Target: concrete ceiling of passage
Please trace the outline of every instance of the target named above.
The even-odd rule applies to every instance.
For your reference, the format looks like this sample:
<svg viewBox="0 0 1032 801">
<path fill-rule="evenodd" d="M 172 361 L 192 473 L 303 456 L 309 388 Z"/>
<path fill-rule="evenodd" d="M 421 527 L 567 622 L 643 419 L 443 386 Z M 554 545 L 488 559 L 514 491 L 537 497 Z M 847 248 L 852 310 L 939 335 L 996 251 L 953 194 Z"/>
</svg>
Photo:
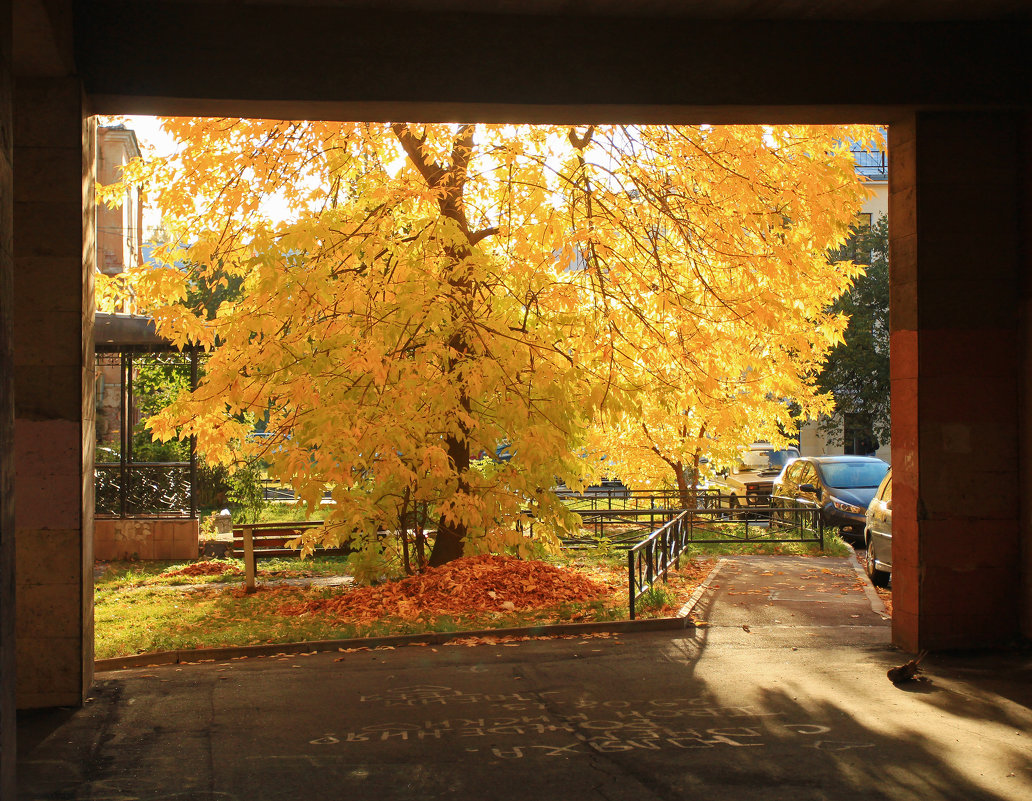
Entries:
<svg viewBox="0 0 1032 801">
<path fill-rule="evenodd" d="M 95 0 L 77 5 L 76 38 L 79 69 L 97 111 L 366 119 L 578 121 L 713 121 L 886 119 L 886 108 L 1027 107 L 1031 90 L 1023 75 L 1031 40 L 1028 3 L 951 3 L 931 22 L 932 3 L 876 3 L 863 14 L 838 3 L 729 3 L 733 8 L 718 16 L 705 4 L 648 3 L 629 12 L 608 4 L 590 14 L 585 2 L 536 2 L 529 6 L 449 0 L 431 4 L 404 0 L 332 2 L 153 2 Z M 824 8 L 823 20 L 809 6 Z"/>
<path fill-rule="evenodd" d="M 886 121 L 900 111 L 918 108 L 1028 108 L 1032 103 L 1032 85 L 1024 79 L 1032 37 L 1032 4 L 1022 0 L 721 0 L 350 0 L 74 0 L 76 65 L 97 112 L 383 120 L 392 119 L 558 122 L 629 122 Z M 61 9 L 73 0 L 26 0 L 30 5 Z M 55 11 L 59 30 L 67 16 Z"/>
</svg>

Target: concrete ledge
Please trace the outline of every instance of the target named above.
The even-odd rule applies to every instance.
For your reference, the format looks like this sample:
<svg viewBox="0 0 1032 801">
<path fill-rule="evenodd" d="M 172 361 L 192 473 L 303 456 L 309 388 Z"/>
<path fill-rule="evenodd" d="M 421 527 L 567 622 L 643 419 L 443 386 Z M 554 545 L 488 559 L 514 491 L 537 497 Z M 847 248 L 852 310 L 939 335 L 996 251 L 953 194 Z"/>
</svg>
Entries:
<svg viewBox="0 0 1032 801">
<path fill-rule="evenodd" d="M 668 617 L 643 620 L 549 625 L 512 628 L 446 632 L 433 632 L 422 634 L 329 640 L 248 646 L 190 649 L 157 652 L 105 659 L 95 660 L 95 671 L 101 672 L 149 666 L 271 656 L 275 655 L 333 651 L 351 648 L 374 648 L 382 646 L 402 646 L 421 643 L 436 645 L 463 638 L 520 636 L 541 637 L 570 635 L 575 636 L 601 632 L 612 633 L 632 633 L 695 628 L 691 621 L 681 617 Z"/>
</svg>

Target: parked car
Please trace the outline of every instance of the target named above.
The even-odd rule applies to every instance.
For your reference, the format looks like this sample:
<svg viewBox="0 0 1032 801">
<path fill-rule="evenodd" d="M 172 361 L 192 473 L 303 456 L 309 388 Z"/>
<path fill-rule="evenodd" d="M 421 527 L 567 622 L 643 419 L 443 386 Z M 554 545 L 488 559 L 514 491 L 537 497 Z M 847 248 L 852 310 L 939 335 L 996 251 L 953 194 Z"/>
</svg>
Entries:
<svg viewBox="0 0 1032 801">
<path fill-rule="evenodd" d="M 709 489 L 720 489 L 721 495 L 726 497 L 726 505 L 733 509 L 742 506 L 768 506 L 773 482 L 787 462 L 800 456 L 796 448 L 777 450 L 768 442 L 755 442 L 741 456 L 739 464 L 725 474 L 715 478 L 709 482 Z M 725 505 L 725 500 L 722 496 L 721 507 Z"/>
<path fill-rule="evenodd" d="M 873 584 L 884 587 L 888 584 L 891 574 L 892 552 L 892 489 L 891 476 L 891 467 L 883 479 L 867 509 L 864 539 L 866 546 L 866 571 Z"/>
<path fill-rule="evenodd" d="M 800 457 L 789 463 L 773 483 L 772 495 L 780 506 L 803 501 L 815 503 L 821 508 L 821 517 L 825 528 L 838 528 L 842 537 L 858 544 L 863 541 L 866 511 L 889 467 L 883 460 L 872 457 L 856 456 Z"/>
</svg>

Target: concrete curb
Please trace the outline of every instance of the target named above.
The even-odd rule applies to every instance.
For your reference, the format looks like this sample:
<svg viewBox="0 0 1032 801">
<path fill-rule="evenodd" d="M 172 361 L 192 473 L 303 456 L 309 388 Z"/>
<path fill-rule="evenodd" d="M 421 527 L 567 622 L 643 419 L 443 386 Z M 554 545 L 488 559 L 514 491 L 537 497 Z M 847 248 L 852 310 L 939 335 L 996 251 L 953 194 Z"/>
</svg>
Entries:
<svg viewBox="0 0 1032 801">
<path fill-rule="evenodd" d="M 273 656 L 277 655 L 335 651 L 352 648 L 375 648 L 385 646 L 397 647 L 417 644 L 440 645 L 456 639 L 483 637 L 534 637 L 575 636 L 596 633 L 631 633 L 674 630 L 693 627 L 692 622 L 682 617 L 669 617 L 644 620 L 546 625 L 503 629 L 493 629 L 390 636 L 214 648 L 189 649 L 159 652 L 96 660 L 94 666 L 97 673 L 142 667 Z"/>
<path fill-rule="evenodd" d="M 678 617 L 682 618 L 687 620 L 689 616 L 701 599 L 703 595 L 709 588 L 724 564 L 728 561 L 728 557 L 720 557 L 707 576 L 704 580 L 695 590 L 692 595 L 686 603 L 678 612 Z"/>
<path fill-rule="evenodd" d="M 864 584 L 864 590 L 871 605 L 873 611 L 885 620 L 890 620 L 891 616 L 874 587 L 866 571 L 860 563 L 856 555 L 855 551 L 851 549 L 848 557 L 854 569 L 860 577 Z"/>
</svg>

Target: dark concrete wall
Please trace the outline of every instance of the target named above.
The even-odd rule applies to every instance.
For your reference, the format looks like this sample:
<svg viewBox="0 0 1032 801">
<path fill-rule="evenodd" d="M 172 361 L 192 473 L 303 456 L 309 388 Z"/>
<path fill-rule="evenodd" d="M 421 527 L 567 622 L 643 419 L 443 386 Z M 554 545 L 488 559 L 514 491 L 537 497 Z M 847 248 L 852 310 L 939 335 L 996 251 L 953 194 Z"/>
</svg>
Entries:
<svg viewBox="0 0 1032 801">
<path fill-rule="evenodd" d="M 1021 411 L 1021 436 L 1019 458 L 1021 469 L 1020 487 L 1022 506 L 1021 529 L 1021 554 L 1020 567 L 1022 575 L 1021 601 L 1022 619 L 1022 635 L 1032 641 L 1032 277 L 1032 189 L 1032 112 L 1026 112 L 1022 117 L 1019 139 L 1021 146 L 1020 161 L 1016 168 L 1020 176 L 1021 204 L 1019 222 L 1022 232 L 1020 244 L 1022 263 L 1020 270 L 1022 279 L 1019 289 L 1021 300 L 1022 352 L 1020 389 L 1022 396 Z"/>
<path fill-rule="evenodd" d="M 11 0 L 0 0 L 0 798 L 14 798 L 15 728 L 15 567 L 13 461 L 13 408 L 11 316 L 13 261 L 13 207 L 12 50 Z"/>
<path fill-rule="evenodd" d="M 726 19 L 434 12 L 417 2 L 402 10 L 340 4 L 19 0 L 24 36 L 0 39 L 0 359 L 7 358 L 12 322 L 19 332 L 0 382 L 0 568 L 11 569 L 10 458 L 17 452 L 18 586 L 24 613 L 18 620 L 22 699 L 28 705 L 75 704 L 89 683 L 92 648 L 91 570 L 92 384 L 91 364 L 92 248 L 87 161 L 92 148 L 82 84 L 98 111 L 376 119 L 572 121 L 893 121 L 894 156 L 893 245 L 894 399 L 903 501 L 897 639 L 904 646 L 998 642 L 1016 634 L 1020 607 L 1032 622 L 1030 515 L 1020 513 L 1021 470 L 1032 451 L 1026 356 L 1020 314 L 1029 252 L 1027 134 L 1015 134 L 1016 120 L 1032 106 L 1032 85 L 1024 78 L 1032 39 L 1028 13 L 974 22 L 838 21 Z M 0 586 L 0 659 L 10 659 L 11 582 Z M 8 112 L 10 47 L 15 57 L 17 131 Z M 8 417 L 13 388 L 18 391 L 15 434 Z M 878 44 L 878 58 L 857 50 L 858 42 Z M 17 268 L 14 296 L 9 288 L 12 252 Z M 0 728 L 10 722 L 9 708 L 0 705 Z"/>
<path fill-rule="evenodd" d="M 1021 613 L 1021 550 L 1020 433 L 1023 427 L 1020 400 L 1024 359 L 1021 298 L 1024 290 L 1024 210 L 1022 114 L 978 112 L 919 113 L 890 127 L 891 312 L 894 515 L 894 640 L 904 648 L 956 648 L 1005 643 L 1019 634 Z"/>
<path fill-rule="evenodd" d="M 1029 18 L 938 23 L 834 21 L 749 18 L 748 11 L 735 20 L 638 15 L 638 5 L 627 2 L 625 15 L 507 13 L 503 14 L 433 11 L 434 3 L 325 4 L 257 3 L 241 13 L 237 2 L 174 3 L 95 0 L 78 5 L 78 59 L 86 87 L 100 112 L 262 116 L 278 118 L 563 121 L 687 121 L 691 122 L 884 121 L 886 109 L 909 106 L 1005 105 L 1032 92 L 1023 75 L 1027 67 Z"/>
<path fill-rule="evenodd" d="M 92 560 L 94 383 L 93 378 L 93 157 L 95 126 L 86 114 L 81 84 L 75 77 L 17 77 L 14 96 L 14 256 L 15 268 L 13 309 L 15 416 L 14 439 L 15 475 L 18 487 L 15 506 L 16 549 L 18 705 L 22 708 L 80 704 L 91 682 L 93 662 Z"/>
</svg>

